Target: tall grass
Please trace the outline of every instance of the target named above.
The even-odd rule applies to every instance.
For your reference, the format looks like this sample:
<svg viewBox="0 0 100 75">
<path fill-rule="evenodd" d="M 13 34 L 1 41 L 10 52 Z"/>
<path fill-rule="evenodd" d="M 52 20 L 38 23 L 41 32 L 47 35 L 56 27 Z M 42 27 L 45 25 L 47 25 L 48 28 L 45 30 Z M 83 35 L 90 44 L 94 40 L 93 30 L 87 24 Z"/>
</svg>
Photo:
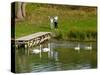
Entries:
<svg viewBox="0 0 100 75">
<path fill-rule="evenodd" d="M 92 29 L 93 30 L 81 30 L 75 29 L 77 30 L 74 29 L 70 30 L 67 34 L 67 39 L 74 40 L 78 40 L 85 41 L 83 40 L 88 41 L 92 41 L 90 40 L 94 41 L 92 40 L 96 41 L 97 37 L 97 31 Z"/>
</svg>

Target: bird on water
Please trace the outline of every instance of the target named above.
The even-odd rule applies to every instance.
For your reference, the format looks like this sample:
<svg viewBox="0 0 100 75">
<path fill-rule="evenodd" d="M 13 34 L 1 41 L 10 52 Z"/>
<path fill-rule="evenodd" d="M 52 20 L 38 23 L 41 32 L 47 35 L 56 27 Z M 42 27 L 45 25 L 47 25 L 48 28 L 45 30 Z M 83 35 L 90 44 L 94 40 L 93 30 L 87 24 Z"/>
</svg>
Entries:
<svg viewBox="0 0 100 75">
<path fill-rule="evenodd" d="M 74 47 L 75 50 L 80 50 L 80 44 L 78 42 L 78 46 Z"/>
</svg>

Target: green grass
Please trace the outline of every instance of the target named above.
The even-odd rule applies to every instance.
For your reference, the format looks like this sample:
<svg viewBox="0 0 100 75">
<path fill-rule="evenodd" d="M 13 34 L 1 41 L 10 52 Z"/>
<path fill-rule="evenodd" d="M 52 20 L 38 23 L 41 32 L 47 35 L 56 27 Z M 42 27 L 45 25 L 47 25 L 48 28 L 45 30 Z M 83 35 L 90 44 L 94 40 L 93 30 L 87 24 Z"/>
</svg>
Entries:
<svg viewBox="0 0 100 75">
<path fill-rule="evenodd" d="M 43 31 L 51 31 L 49 32 L 53 31 L 50 29 L 49 19 L 48 16 L 53 16 L 57 15 L 59 17 L 58 22 L 58 35 L 57 33 L 58 37 L 60 37 L 62 39 L 68 39 L 68 35 L 72 29 L 73 33 L 74 31 L 74 29 L 79 31 L 82 32 L 89 30 L 95 31 L 96 33 L 97 27 L 97 19 L 96 14 L 97 16 L 96 12 L 96 8 L 92 8 L 92 7 L 88 9 L 94 9 L 91 11 L 87 11 L 84 9 L 81 8 L 87 8 L 85 7 L 80 7 L 80 9 L 74 9 L 74 10 L 68 7 L 69 6 L 63 6 L 65 7 L 57 5 L 51 5 L 53 6 L 49 5 L 47 7 L 47 5 L 31 4 L 27 4 L 26 9 L 26 13 L 27 15 L 23 21 L 17 21 L 15 27 L 16 27 L 15 32 L 16 38 L 31 34 L 36 32 Z"/>
</svg>

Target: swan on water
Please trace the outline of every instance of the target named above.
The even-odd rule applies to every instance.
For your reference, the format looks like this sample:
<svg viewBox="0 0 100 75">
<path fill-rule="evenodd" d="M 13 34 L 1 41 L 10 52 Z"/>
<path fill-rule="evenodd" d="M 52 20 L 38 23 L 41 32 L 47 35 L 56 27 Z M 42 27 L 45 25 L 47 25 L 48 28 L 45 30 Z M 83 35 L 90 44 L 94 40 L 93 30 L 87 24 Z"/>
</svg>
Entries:
<svg viewBox="0 0 100 75">
<path fill-rule="evenodd" d="M 48 44 L 48 48 L 43 48 L 43 50 L 42 48 L 43 52 L 47 52 L 50 51 L 50 44 Z"/>
<path fill-rule="evenodd" d="M 39 49 L 34 49 L 32 52 L 32 53 L 37 54 L 41 52 Z"/>
<path fill-rule="evenodd" d="M 80 44 L 77 45 L 79 46 L 74 47 L 75 50 L 80 50 Z"/>
<path fill-rule="evenodd" d="M 92 44 L 90 44 L 90 45 L 85 47 L 86 50 L 92 50 Z"/>
<path fill-rule="evenodd" d="M 40 44 L 40 49 L 34 49 L 33 48 L 32 53 L 36 54 L 41 53 L 41 46 Z"/>
</svg>

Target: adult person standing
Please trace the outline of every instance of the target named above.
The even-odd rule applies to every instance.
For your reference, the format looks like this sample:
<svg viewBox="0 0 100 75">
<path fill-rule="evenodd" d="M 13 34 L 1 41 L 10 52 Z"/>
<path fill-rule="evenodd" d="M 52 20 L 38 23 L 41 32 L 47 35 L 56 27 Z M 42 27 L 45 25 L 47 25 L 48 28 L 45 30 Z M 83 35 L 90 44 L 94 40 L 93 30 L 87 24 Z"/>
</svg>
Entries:
<svg viewBox="0 0 100 75">
<path fill-rule="evenodd" d="M 58 27 L 58 16 L 55 16 L 54 19 L 54 28 L 57 29 Z"/>
</svg>

